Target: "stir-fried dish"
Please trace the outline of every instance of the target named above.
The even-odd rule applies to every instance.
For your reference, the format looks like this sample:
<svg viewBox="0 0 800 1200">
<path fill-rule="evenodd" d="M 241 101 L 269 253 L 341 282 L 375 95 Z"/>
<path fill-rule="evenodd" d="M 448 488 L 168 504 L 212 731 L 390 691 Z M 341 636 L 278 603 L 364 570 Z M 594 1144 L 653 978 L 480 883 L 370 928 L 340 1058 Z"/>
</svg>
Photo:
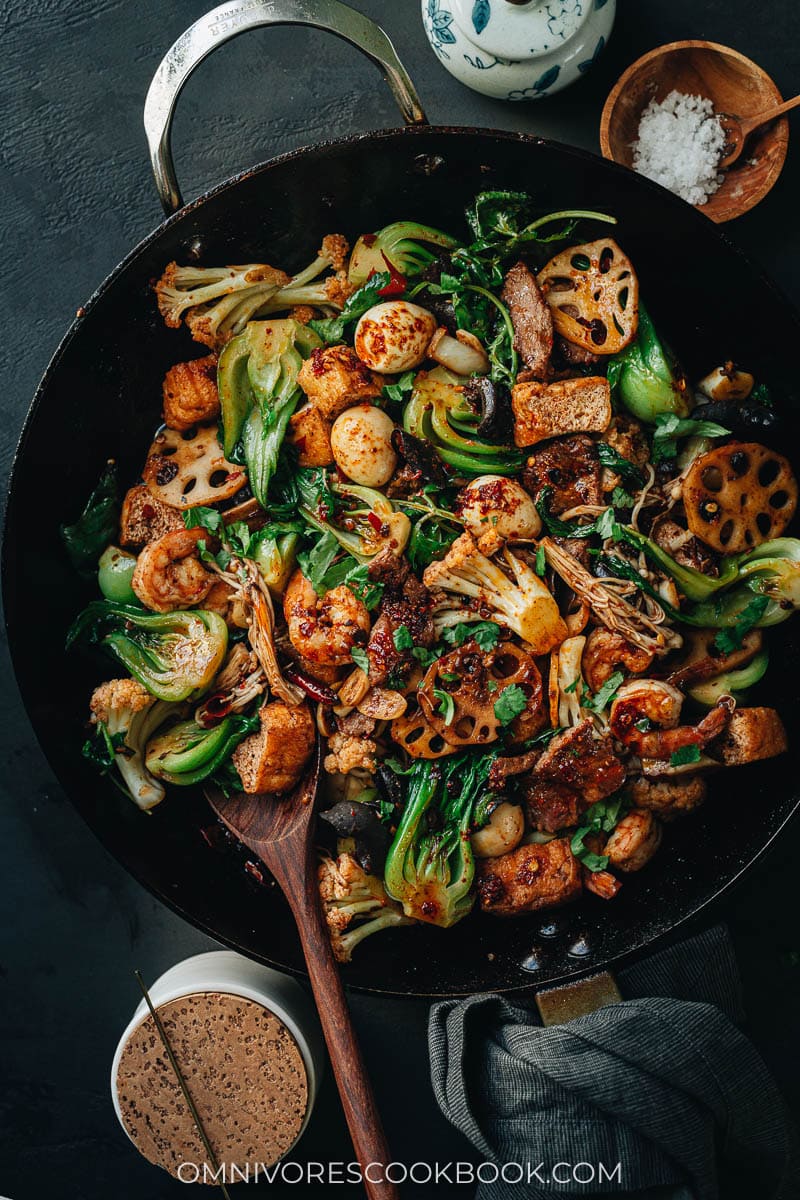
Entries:
<svg viewBox="0 0 800 1200">
<path fill-rule="evenodd" d="M 277 803 L 298 784 L 322 738 L 324 773 L 319 829 L 320 888 L 336 953 L 345 962 L 363 937 L 388 926 L 425 922 L 447 928 L 478 908 L 505 918 L 564 904 L 584 894 L 608 901 L 657 853 L 665 825 L 702 805 L 714 773 L 782 753 L 787 741 L 779 713 L 747 698 L 768 668 L 767 629 L 787 619 L 800 602 L 800 541 L 785 536 L 799 493 L 790 462 L 773 448 L 779 416 L 766 386 L 729 361 L 692 384 L 654 326 L 639 291 L 636 267 L 615 238 L 613 216 L 580 210 L 538 215 L 525 194 L 489 191 L 472 201 L 461 236 L 403 220 L 349 243 L 340 234 L 326 236 L 312 264 L 292 276 L 268 264 L 210 267 L 169 264 L 154 289 L 158 309 L 175 334 L 176 360 L 163 381 L 163 422 L 119 510 L 113 462 L 64 541 L 77 569 L 96 577 L 103 597 L 90 603 L 70 630 L 69 646 L 95 644 L 116 661 L 116 676 L 94 690 L 85 754 L 113 776 L 142 811 L 160 804 L 168 788 L 205 783 Z"/>
</svg>

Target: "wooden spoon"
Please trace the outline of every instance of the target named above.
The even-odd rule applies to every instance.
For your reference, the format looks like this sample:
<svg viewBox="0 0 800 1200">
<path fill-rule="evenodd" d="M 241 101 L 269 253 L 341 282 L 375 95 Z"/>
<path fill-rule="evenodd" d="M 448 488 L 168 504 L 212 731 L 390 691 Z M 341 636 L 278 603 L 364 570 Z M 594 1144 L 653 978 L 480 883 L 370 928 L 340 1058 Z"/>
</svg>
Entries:
<svg viewBox="0 0 800 1200">
<path fill-rule="evenodd" d="M 741 118 L 730 114 L 720 113 L 719 119 L 726 136 L 725 153 L 719 163 L 720 169 L 727 169 L 741 156 L 746 140 L 754 130 L 781 116 L 800 105 L 800 95 L 768 110 L 747 118 Z"/>
<path fill-rule="evenodd" d="M 320 753 L 318 748 L 314 764 L 295 791 L 285 797 L 239 794 L 227 796 L 214 787 L 205 788 L 208 802 L 228 829 L 262 860 L 286 896 L 296 922 L 317 1007 L 356 1156 L 362 1168 L 366 1193 L 373 1200 L 398 1200 L 396 1186 L 383 1180 L 384 1166 L 391 1161 L 375 1100 L 351 1021 L 340 975 L 335 961 L 319 897 L 314 842 L 316 794 L 320 767 Z M 369 1173 L 382 1182 L 371 1182 L 366 1173 L 370 1164 L 374 1164 Z"/>
</svg>

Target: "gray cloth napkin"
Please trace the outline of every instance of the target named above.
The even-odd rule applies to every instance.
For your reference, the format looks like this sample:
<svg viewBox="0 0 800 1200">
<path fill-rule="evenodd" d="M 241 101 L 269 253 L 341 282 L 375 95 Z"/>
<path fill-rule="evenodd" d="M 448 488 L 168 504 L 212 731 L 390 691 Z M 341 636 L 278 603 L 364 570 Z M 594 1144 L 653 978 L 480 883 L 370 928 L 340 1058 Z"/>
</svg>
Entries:
<svg viewBox="0 0 800 1200">
<path fill-rule="evenodd" d="M 757 1050 L 736 1026 L 744 1018 L 737 967 L 727 930 L 719 925 L 616 973 L 624 1000 L 563 1025 L 543 1029 L 536 1012 L 490 994 L 439 1003 L 430 1010 L 429 1042 L 433 1087 L 442 1113 L 469 1139 L 487 1163 L 536 1165 L 540 1174 L 518 1183 L 516 1167 L 507 1169 L 508 1182 L 493 1180 L 487 1167 L 476 1200 L 533 1200 L 555 1196 L 628 1195 L 639 1200 L 713 1200 L 741 1195 L 757 1200 L 797 1200 L 800 1196 L 800 1171 L 795 1133 L 776 1086 Z M 596 1178 L 566 1182 L 566 1168 L 548 1174 L 556 1163 L 594 1165 Z"/>
</svg>

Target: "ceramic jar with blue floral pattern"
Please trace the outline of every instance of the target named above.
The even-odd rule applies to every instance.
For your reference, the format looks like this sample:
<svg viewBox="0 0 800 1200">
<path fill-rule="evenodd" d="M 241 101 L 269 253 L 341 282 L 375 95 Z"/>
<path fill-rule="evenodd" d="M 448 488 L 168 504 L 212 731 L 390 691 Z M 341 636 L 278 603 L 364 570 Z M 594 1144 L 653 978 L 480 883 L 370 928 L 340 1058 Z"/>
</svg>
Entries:
<svg viewBox="0 0 800 1200">
<path fill-rule="evenodd" d="M 616 0 L 502 0 L 421 0 L 425 33 L 442 64 L 461 82 L 481 93 L 496 98 L 512 100 L 537 99 L 551 94 L 573 83 L 589 70 L 605 48 L 615 18 Z"/>
</svg>

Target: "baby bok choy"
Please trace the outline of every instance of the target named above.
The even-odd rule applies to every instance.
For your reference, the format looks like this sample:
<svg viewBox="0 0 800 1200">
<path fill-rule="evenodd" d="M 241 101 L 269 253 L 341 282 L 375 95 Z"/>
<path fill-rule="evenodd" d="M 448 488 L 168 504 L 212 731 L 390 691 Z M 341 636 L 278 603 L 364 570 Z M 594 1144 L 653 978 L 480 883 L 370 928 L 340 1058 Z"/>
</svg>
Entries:
<svg viewBox="0 0 800 1200">
<path fill-rule="evenodd" d="M 225 657 L 228 635 L 226 623 L 217 613 L 202 610 L 149 613 L 133 606 L 105 601 L 93 601 L 82 611 L 69 631 L 66 644 L 67 650 L 81 641 L 100 645 L 122 664 L 151 695 L 166 701 L 183 701 L 201 696 L 211 684 Z"/>
<path fill-rule="evenodd" d="M 376 233 L 362 235 L 353 247 L 348 270 L 350 284 L 361 285 L 375 272 L 384 272 L 388 267 L 392 276 L 396 273 L 406 277 L 411 277 L 420 273 L 437 255 L 427 247 L 431 246 L 450 251 L 458 245 L 458 240 L 437 229 L 411 221 L 401 221 L 390 224 Z"/>
<path fill-rule="evenodd" d="M 233 714 L 226 717 L 218 724 L 209 729 L 201 726 L 193 719 L 181 721 L 152 738 L 146 748 L 145 766 L 151 775 L 168 783 L 183 786 L 195 784 L 205 779 L 225 763 L 235 748 L 244 737 L 260 729 L 259 717 Z"/>
<path fill-rule="evenodd" d="M 223 448 L 227 456 L 233 454 L 240 438 L 252 492 L 261 506 L 266 508 L 269 485 L 277 466 L 278 456 L 289 421 L 301 396 L 297 378 L 304 359 L 321 344 L 319 337 L 310 329 L 292 318 L 249 323 L 244 331 L 227 344 L 221 354 L 218 367 L 218 387 L 222 418 Z"/>
<path fill-rule="evenodd" d="M 408 776 L 409 789 L 405 808 L 386 860 L 384 880 L 388 895 L 402 904 L 406 916 L 445 928 L 450 927 L 469 913 L 475 900 L 472 891 L 475 868 L 470 836 L 477 803 L 486 790 L 490 768 L 497 755 L 490 753 L 485 755 L 459 754 L 439 763 L 418 759 L 410 769 Z"/>
<path fill-rule="evenodd" d="M 404 410 L 403 423 L 406 432 L 432 446 L 441 459 L 459 473 L 480 475 L 487 474 L 509 475 L 517 473 L 521 468 L 524 457 L 520 451 L 510 446 L 495 444 L 460 432 L 456 424 L 465 427 L 462 417 L 464 410 L 463 389 L 468 380 L 454 375 L 443 367 L 437 367 L 429 372 L 420 372 L 416 377 L 411 396 Z"/>
<path fill-rule="evenodd" d="M 644 306 L 640 302 L 637 338 L 627 348 L 611 359 L 608 369 L 609 383 L 629 412 L 642 421 L 654 423 L 659 415 L 668 414 L 684 417 L 688 415 L 690 406 L 686 381 L 675 360 L 664 347 Z"/>
</svg>

